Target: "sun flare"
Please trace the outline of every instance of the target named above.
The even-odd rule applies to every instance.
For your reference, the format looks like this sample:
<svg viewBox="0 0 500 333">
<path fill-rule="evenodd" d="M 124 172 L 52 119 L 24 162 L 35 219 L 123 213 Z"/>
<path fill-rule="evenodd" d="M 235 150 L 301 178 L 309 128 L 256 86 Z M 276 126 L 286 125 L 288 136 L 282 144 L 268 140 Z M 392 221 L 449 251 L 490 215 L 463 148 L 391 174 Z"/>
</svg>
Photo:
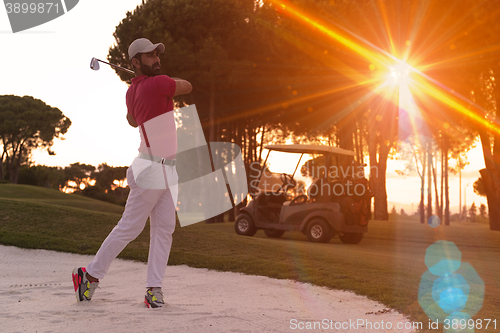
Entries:
<svg viewBox="0 0 500 333">
<path fill-rule="evenodd" d="M 410 78 L 411 66 L 406 63 L 407 62 L 402 61 L 397 64 L 389 68 L 390 70 L 389 74 L 389 78 L 393 84 L 397 84 L 401 86 L 404 85 L 408 85 Z"/>
</svg>

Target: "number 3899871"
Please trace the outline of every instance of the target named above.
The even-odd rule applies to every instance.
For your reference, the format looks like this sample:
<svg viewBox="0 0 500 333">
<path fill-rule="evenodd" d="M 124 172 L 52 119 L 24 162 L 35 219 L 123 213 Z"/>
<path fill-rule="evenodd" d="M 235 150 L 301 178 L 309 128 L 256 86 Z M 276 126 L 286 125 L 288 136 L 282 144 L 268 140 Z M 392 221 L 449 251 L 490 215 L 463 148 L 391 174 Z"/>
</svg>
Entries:
<svg viewBox="0 0 500 333">
<path fill-rule="evenodd" d="M 492 320 L 493 319 L 479 319 L 475 320 L 471 319 L 468 320 L 464 319 L 445 319 L 443 323 L 445 330 L 450 329 L 458 329 L 462 330 L 467 329 L 473 329 L 471 330 L 477 329 L 481 330 L 482 329 L 496 330 L 497 326 L 497 322 L 496 319 Z"/>
<path fill-rule="evenodd" d="M 15 13 L 16 14 L 25 14 L 29 13 L 34 14 L 36 13 L 41 14 L 54 12 L 59 14 L 59 3 L 35 3 L 4 3 L 7 10 L 7 14 Z"/>
</svg>

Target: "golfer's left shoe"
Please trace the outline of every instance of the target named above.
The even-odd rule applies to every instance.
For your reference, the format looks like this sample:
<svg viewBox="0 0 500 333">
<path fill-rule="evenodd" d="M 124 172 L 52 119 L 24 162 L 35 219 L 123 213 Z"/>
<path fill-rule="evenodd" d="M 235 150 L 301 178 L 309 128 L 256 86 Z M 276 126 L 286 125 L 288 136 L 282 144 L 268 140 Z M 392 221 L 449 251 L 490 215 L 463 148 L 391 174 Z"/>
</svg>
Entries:
<svg viewBox="0 0 500 333">
<path fill-rule="evenodd" d="M 161 288 L 157 287 L 153 287 L 155 288 L 148 288 L 146 292 L 144 303 L 149 307 L 153 308 L 157 308 L 162 307 L 165 303 L 164 304 L 163 294 Z"/>
<path fill-rule="evenodd" d="M 85 301 L 90 301 L 93 295 L 99 284 L 99 282 L 91 282 L 87 279 L 86 275 L 86 271 L 85 267 L 74 268 L 72 275 L 73 282 L 75 290 L 76 296 L 78 302 Z"/>
</svg>

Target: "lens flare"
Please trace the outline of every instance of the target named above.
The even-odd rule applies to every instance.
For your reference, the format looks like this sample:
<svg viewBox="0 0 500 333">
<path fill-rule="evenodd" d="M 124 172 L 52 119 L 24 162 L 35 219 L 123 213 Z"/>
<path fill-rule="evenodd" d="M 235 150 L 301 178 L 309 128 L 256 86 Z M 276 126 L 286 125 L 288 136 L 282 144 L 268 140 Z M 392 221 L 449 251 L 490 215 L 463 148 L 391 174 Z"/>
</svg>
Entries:
<svg viewBox="0 0 500 333">
<path fill-rule="evenodd" d="M 340 43 L 348 50 L 363 57 L 369 64 L 374 65 L 370 69 L 381 68 L 382 72 L 386 69 L 385 73 L 378 73 L 380 77 L 370 80 L 359 71 L 353 71 L 352 68 L 337 66 L 337 71 L 342 75 L 346 75 L 359 85 L 367 85 L 371 88 L 375 82 L 379 81 L 379 88 L 395 86 L 402 88 L 408 87 L 413 99 L 426 103 L 429 108 L 435 107 L 435 103 L 445 109 L 450 109 L 464 116 L 474 123 L 492 132 L 500 134 L 500 123 L 487 117 L 487 111 L 467 98 L 459 94 L 428 76 L 420 70 L 414 68 L 395 56 L 396 50 L 388 25 L 386 24 L 391 49 L 391 53 L 381 49 L 362 38 L 340 27 L 334 22 L 324 23 L 316 17 L 308 16 L 297 7 L 279 0 L 269 0 L 278 7 L 283 9 L 283 13 L 287 14 L 298 22 L 314 29 L 320 34 L 326 35 L 333 41 Z M 408 96 L 398 101 L 393 101 L 394 104 L 404 101 Z M 382 89 L 373 88 L 380 92 Z M 387 24 L 385 16 L 383 21 Z M 380 71 L 371 70 L 372 73 Z M 407 53 L 404 58 L 408 58 Z"/>
<path fill-rule="evenodd" d="M 389 68 L 390 71 L 388 75 L 393 84 L 406 85 L 408 85 L 410 81 L 409 82 L 410 78 L 411 66 L 406 63 L 403 61 Z"/>
</svg>

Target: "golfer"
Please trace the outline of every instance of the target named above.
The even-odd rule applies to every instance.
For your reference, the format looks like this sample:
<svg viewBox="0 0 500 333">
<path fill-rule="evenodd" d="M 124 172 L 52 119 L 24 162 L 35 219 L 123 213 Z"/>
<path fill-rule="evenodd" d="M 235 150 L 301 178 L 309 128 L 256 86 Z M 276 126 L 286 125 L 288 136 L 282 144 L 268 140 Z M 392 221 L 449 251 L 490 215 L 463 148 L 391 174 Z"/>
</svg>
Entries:
<svg viewBox="0 0 500 333">
<path fill-rule="evenodd" d="M 175 155 L 177 146 L 173 113 L 173 96 L 191 93 L 192 85 L 187 81 L 162 75 L 159 56 L 166 49 L 163 43 L 154 44 L 146 38 L 140 38 L 131 43 L 128 50 L 129 57 L 136 75 L 126 94 L 127 118 L 130 125 L 139 128 L 141 136 L 140 153 L 127 171 L 127 180 L 130 187 L 130 191 L 122 218 L 104 241 L 91 263 L 86 267 L 75 268 L 72 275 L 77 301 L 90 301 L 101 278 L 105 276 L 112 262 L 125 247 L 141 233 L 149 215 L 150 221 L 150 244 L 148 260 L 145 302 L 148 307 L 157 308 L 165 305 L 161 289 L 170 252 L 175 224 L 175 211 L 177 199 L 177 173 L 175 167 Z M 147 185 L 162 183 L 166 184 L 161 187 Z M 150 130 L 153 123 L 159 131 Z M 154 147 L 162 147 L 155 151 Z"/>
</svg>

